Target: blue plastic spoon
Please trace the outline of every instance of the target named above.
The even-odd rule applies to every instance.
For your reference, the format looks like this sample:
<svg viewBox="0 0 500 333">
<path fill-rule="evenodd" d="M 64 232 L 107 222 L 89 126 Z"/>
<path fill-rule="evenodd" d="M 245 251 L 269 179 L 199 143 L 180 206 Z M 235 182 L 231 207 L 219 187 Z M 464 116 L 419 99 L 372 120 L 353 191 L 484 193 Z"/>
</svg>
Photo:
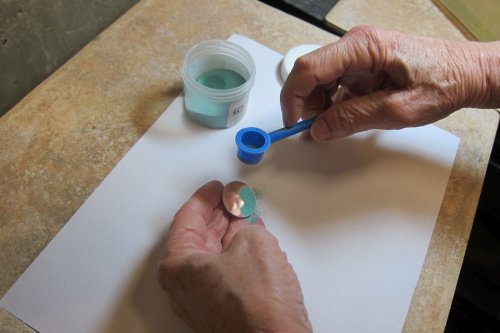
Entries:
<svg viewBox="0 0 500 333">
<path fill-rule="evenodd" d="M 268 150 L 271 144 L 275 142 L 309 129 L 316 118 L 311 118 L 300 122 L 295 125 L 295 126 L 287 128 L 287 127 L 268 133 L 259 128 L 251 127 L 244 128 L 238 131 L 236 135 L 236 143 L 238 148 L 237 155 L 242 162 L 246 164 L 258 164 L 262 158 L 264 153 Z"/>
</svg>

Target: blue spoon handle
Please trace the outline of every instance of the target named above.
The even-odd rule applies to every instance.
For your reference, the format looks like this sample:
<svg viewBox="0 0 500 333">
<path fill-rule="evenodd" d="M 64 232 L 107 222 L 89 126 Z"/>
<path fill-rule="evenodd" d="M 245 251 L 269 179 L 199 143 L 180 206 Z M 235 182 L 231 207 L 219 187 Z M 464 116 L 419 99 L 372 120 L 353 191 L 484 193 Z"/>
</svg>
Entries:
<svg viewBox="0 0 500 333">
<path fill-rule="evenodd" d="M 269 133 L 269 136 L 271 140 L 271 143 L 273 143 L 280 140 L 304 131 L 309 129 L 312 125 L 315 119 L 315 117 L 309 119 L 298 122 L 295 126 L 287 128 L 287 127 L 280 129 L 274 131 Z"/>
</svg>

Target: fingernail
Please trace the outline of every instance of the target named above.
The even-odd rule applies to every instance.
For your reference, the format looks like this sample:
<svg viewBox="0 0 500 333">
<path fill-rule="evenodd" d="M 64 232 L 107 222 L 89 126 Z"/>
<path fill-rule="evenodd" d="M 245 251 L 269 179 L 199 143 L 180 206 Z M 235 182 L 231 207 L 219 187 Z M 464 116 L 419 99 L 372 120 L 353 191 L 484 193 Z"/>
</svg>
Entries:
<svg viewBox="0 0 500 333">
<path fill-rule="evenodd" d="M 331 136 L 331 132 L 329 127 L 327 123 L 324 119 L 317 119 L 313 124 L 311 128 L 311 134 L 314 140 L 318 141 L 322 141 L 330 138 Z"/>
<path fill-rule="evenodd" d="M 289 120 L 288 122 L 285 115 L 283 115 L 282 118 L 283 126 L 286 127 L 290 127 L 294 125 L 294 123 L 290 124 Z"/>
<path fill-rule="evenodd" d="M 310 131 L 306 131 L 302 133 L 301 132 L 300 138 L 306 141 L 313 141 L 313 139 L 311 135 Z"/>
</svg>

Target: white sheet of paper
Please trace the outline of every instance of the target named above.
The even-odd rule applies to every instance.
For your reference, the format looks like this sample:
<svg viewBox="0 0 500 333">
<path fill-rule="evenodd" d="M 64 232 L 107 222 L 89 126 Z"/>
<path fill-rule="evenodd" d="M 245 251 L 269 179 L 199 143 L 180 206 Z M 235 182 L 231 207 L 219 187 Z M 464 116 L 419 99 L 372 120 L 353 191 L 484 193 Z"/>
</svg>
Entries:
<svg viewBox="0 0 500 333">
<path fill-rule="evenodd" d="M 257 208 L 269 229 L 276 235 L 298 275 L 315 332 L 401 332 L 427 250 L 459 142 L 458 138 L 434 126 L 392 131 L 372 131 L 324 144 L 315 144 L 292 137 L 274 144 L 258 166 L 245 166 L 237 160 L 234 138 L 238 128 L 255 125 L 266 130 L 281 128 L 279 66 L 281 55 L 243 36 L 233 35 L 230 39 L 246 48 L 253 56 L 257 65 L 257 75 L 246 115 L 240 124 L 225 130 L 208 130 L 191 123 L 185 116 L 182 96 L 178 97 L 118 164 L 1 300 L 1 306 L 40 332 L 190 332 L 189 328 L 172 313 L 167 298 L 153 278 L 152 270 L 164 235 L 175 212 L 194 190 L 208 180 L 217 179 L 226 182 L 240 178 L 263 193 Z"/>
</svg>

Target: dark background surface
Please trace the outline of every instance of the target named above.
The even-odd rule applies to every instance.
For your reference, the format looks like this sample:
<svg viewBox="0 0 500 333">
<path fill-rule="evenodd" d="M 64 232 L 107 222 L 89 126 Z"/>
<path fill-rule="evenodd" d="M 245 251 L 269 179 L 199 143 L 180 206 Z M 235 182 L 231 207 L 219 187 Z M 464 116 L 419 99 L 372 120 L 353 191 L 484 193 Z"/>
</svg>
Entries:
<svg viewBox="0 0 500 333">
<path fill-rule="evenodd" d="M 74 55 L 86 44 L 112 23 L 139 0 L 27 0 L 0 0 L 0 117 L 4 114 L 34 88 Z"/>
</svg>

